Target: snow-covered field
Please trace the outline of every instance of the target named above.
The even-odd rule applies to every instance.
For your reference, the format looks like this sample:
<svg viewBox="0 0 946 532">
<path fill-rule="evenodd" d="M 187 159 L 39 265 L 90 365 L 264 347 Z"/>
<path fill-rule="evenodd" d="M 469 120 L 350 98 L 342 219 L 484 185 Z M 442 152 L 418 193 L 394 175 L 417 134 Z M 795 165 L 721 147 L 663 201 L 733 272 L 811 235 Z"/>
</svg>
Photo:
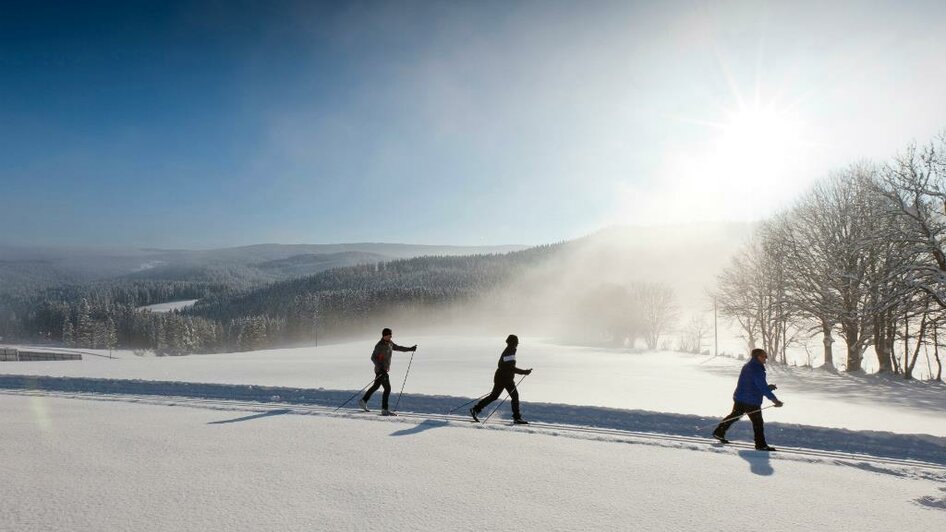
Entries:
<svg viewBox="0 0 946 532">
<path fill-rule="evenodd" d="M 536 369 L 521 385 L 522 401 L 595 406 L 717 417 L 730 411 L 732 391 L 742 362 L 731 358 L 671 353 L 632 353 L 622 350 L 555 345 L 524 337 L 518 352 L 518 366 Z M 369 359 L 375 340 L 366 341 L 315 347 L 179 357 L 140 357 L 126 351 L 115 351 L 116 360 L 88 355 L 82 362 L 50 362 L 10 363 L 0 366 L 0 374 L 38 375 L 256 385 L 357 391 L 374 377 Z M 765 411 L 770 421 L 852 429 L 931 434 L 946 438 L 946 386 L 922 383 L 832 374 L 816 370 L 769 365 L 769 382 L 779 384 L 777 393 L 787 406 Z M 401 388 L 409 362 L 412 369 L 404 393 L 477 397 L 489 392 L 498 357 L 505 345 L 503 339 L 460 337 L 403 337 L 394 338 L 403 345 L 419 344 L 417 354 L 395 352 L 390 376 L 396 393 Z M 90 351 L 106 356 L 108 351 Z"/>
<path fill-rule="evenodd" d="M 521 385 L 524 415 L 534 423 L 527 427 L 509 427 L 507 403 L 486 427 L 443 413 L 488 391 L 502 338 L 395 337 L 403 345 L 418 344 L 397 419 L 333 408 L 370 380 L 372 340 L 320 347 L 184 357 L 141 357 L 118 351 L 116 359 L 88 356 L 81 362 L 0 362 L 0 413 L 5 421 L 0 436 L 5 484 L 12 488 L 0 508 L 0 530 L 382 530 L 751 530 L 941 530 L 946 514 L 946 386 L 827 374 L 818 371 L 771 367 L 769 377 L 787 406 L 765 411 L 770 444 L 785 449 L 769 456 L 741 444 L 720 447 L 702 437 L 728 408 L 741 361 L 671 353 L 638 353 L 555 345 L 524 337 L 518 353 L 519 365 L 536 369 Z M 392 405 L 398 396 L 411 353 L 394 353 Z M 730 433 L 736 440 L 750 440 L 749 424 L 742 420 Z M 371 400 L 377 410 L 380 393 Z"/>
<path fill-rule="evenodd" d="M 139 310 L 147 310 L 158 313 L 165 313 L 190 307 L 194 305 L 198 300 L 194 299 L 192 300 L 185 300 L 175 301 L 139 307 Z"/>
</svg>

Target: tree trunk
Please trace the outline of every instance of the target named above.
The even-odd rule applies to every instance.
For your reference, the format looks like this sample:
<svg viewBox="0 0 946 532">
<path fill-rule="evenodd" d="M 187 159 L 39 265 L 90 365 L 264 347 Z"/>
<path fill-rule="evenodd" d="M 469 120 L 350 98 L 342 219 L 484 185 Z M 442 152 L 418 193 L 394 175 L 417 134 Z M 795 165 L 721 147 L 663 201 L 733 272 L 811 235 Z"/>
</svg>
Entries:
<svg viewBox="0 0 946 532">
<path fill-rule="evenodd" d="M 934 354 L 935 360 L 937 364 L 937 370 L 936 381 L 942 381 L 942 363 L 941 359 L 939 355 L 938 346 L 938 326 L 933 328 L 934 350 Z"/>
<path fill-rule="evenodd" d="M 862 366 L 863 350 L 860 344 L 857 325 L 849 325 L 844 328 L 844 336 L 847 347 L 847 361 L 846 372 L 858 372 L 862 371 Z"/>
<path fill-rule="evenodd" d="M 904 321 L 904 337 L 903 335 L 904 344 L 903 363 L 902 365 L 905 378 L 908 379 L 910 378 L 908 369 L 909 363 L 909 316 L 905 314 Z"/>
<path fill-rule="evenodd" d="M 918 357 L 921 346 L 922 346 L 926 330 L 927 320 L 927 314 L 924 313 L 921 320 L 920 329 L 916 341 L 916 347 L 907 367 L 904 369 L 905 379 L 913 379 L 913 373 Z"/>
<path fill-rule="evenodd" d="M 892 372 L 892 364 L 889 351 L 887 349 L 888 346 L 886 336 L 887 327 L 885 321 L 885 316 L 881 315 L 874 319 L 874 340 L 875 352 L 877 356 L 879 365 L 878 373 L 888 373 Z"/>
<path fill-rule="evenodd" d="M 827 321 L 822 321 L 824 353 L 824 367 L 828 369 L 834 369 L 832 345 L 834 342 L 832 335 L 832 327 Z"/>
<path fill-rule="evenodd" d="M 895 346 L 896 342 L 897 322 L 893 317 L 893 313 L 891 312 L 889 320 L 887 323 L 887 329 L 885 333 L 885 338 L 887 343 L 886 348 L 894 374 L 899 374 L 901 370 L 898 359 L 896 355 L 896 350 Z"/>
</svg>

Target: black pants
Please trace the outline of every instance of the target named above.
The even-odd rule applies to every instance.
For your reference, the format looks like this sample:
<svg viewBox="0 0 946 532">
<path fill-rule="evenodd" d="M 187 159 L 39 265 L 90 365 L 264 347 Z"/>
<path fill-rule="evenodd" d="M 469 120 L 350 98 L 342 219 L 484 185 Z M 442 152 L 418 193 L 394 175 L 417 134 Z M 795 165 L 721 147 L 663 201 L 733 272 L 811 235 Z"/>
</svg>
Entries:
<svg viewBox="0 0 946 532">
<path fill-rule="evenodd" d="M 753 405 L 735 401 L 732 411 L 717 427 L 714 431 L 715 435 L 724 436 L 729 427 L 747 413 L 753 427 L 755 444 L 756 447 L 762 447 L 767 446 L 764 433 L 764 424 L 761 410 L 761 405 Z"/>
<path fill-rule="evenodd" d="M 363 398 L 366 403 L 377 389 L 383 386 L 382 405 L 382 409 L 387 411 L 389 404 L 389 399 L 391 388 L 388 374 L 384 372 L 377 374 L 372 387 L 368 389 Z"/>
<path fill-rule="evenodd" d="M 478 402 L 474 408 L 477 413 L 481 411 L 492 402 L 499 398 L 503 390 L 507 391 L 511 399 L 511 406 L 514 419 L 521 418 L 518 392 L 513 378 L 505 379 L 494 376 L 494 385 L 490 394 Z"/>
</svg>

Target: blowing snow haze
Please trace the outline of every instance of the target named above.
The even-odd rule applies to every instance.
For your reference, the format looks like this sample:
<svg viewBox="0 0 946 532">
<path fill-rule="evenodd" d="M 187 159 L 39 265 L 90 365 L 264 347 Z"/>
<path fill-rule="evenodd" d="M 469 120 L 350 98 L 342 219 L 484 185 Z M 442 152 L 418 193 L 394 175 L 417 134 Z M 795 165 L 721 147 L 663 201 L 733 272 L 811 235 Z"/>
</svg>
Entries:
<svg viewBox="0 0 946 532">
<path fill-rule="evenodd" d="M 303 245 L 264 245 L 201 251 L 3 248 L 6 258 L 0 265 L 0 297 L 4 297 L 5 320 L 0 323 L 7 338 L 62 335 L 62 323 L 86 301 L 92 314 L 110 315 L 116 306 L 128 305 L 130 309 L 178 307 L 188 320 L 208 320 L 208 326 L 221 331 L 186 349 L 177 345 L 172 352 L 243 349 L 375 334 L 376 324 L 383 321 L 434 334 L 445 331 L 501 334 L 511 328 L 530 334 L 588 343 L 624 344 L 646 336 L 634 327 L 635 290 L 646 287 L 663 289 L 668 308 L 660 334 L 668 342 L 678 318 L 706 314 L 717 275 L 752 231 L 749 223 L 611 228 L 576 240 L 535 247 L 511 246 L 478 247 L 375 244 Z M 266 336 L 247 344 L 244 326 L 266 323 Z M 143 314 L 143 320 L 184 319 L 173 313 L 170 318 Z M 140 337 L 132 343 L 150 347 L 154 340 Z"/>
</svg>

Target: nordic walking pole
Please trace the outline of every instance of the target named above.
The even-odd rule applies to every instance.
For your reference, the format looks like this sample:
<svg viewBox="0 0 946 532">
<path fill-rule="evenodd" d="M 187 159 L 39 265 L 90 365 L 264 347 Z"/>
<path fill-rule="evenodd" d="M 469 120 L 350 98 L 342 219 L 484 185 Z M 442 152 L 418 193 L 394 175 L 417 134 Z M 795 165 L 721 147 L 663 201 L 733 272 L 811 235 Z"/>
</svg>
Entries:
<svg viewBox="0 0 946 532">
<path fill-rule="evenodd" d="M 410 370 L 414 353 L 416 353 L 416 348 L 412 353 L 409 363 L 401 389 L 399 393 L 398 398 L 395 405 L 394 412 L 397 412 L 398 407 L 407 379 L 409 375 Z"/>
<path fill-rule="evenodd" d="M 753 414 L 772 407 L 777 406 L 773 404 L 752 411 L 743 413 L 737 416 L 732 416 L 724 419 L 716 423 L 717 425 L 733 420 L 738 420 L 743 416 Z M 713 425 L 707 425 L 705 426 L 697 427 L 697 430 L 703 430 Z"/>
<path fill-rule="evenodd" d="M 475 399 L 469 401 L 463 404 L 448 411 L 447 414 L 450 414 L 476 401 L 478 401 L 490 394 L 487 393 Z"/>
<path fill-rule="evenodd" d="M 358 395 L 364 392 L 364 390 L 374 382 L 377 378 L 377 376 L 372 379 L 369 383 L 362 387 L 362 389 L 357 392 L 340 405 L 333 410 L 333 412 L 337 411 L 344 406 Z"/>
<path fill-rule="evenodd" d="M 503 405 L 505 401 L 508 396 L 508 390 L 504 397 L 498 406 L 492 410 L 492 411 L 482 423 L 485 424 L 492 415 Z M 517 391 L 520 383 L 529 375 L 525 374 L 527 375 L 523 375 L 517 383 L 515 383 L 514 387 Z"/>
</svg>

